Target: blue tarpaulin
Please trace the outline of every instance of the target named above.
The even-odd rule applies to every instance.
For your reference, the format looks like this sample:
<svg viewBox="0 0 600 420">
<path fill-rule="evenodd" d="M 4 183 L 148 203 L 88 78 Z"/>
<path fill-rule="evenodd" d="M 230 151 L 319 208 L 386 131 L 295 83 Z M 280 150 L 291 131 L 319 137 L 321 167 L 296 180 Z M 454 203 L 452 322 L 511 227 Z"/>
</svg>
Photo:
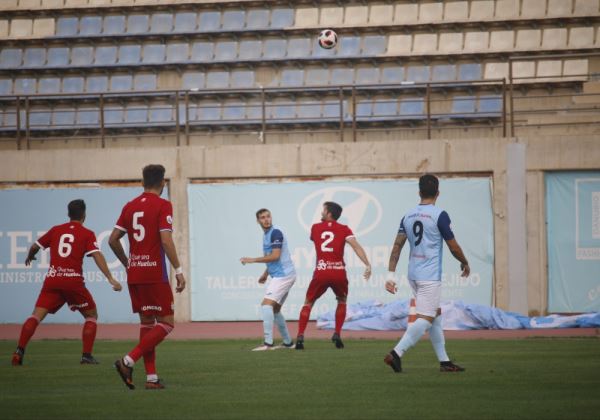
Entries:
<svg viewBox="0 0 600 420">
<path fill-rule="evenodd" d="M 600 327 L 600 313 L 596 312 L 570 316 L 554 315 L 535 317 L 530 317 L 520 314 L 477 304 L 468 304 L 461 301 L 443 301 L 441 305 L 443 326 L 444 330 L 506 329 L 532 329 L 553 328 Z M 344 330 L 406 330 L 409 310 L 409 300 L 400 300 L 385 304 L 373 300 L 348 305 Z M 334 329 L 335 323 L 335 313 L 331 311 L 321 315 L 317 320 L 317 327 L 324 329 Z"/>
</svg>

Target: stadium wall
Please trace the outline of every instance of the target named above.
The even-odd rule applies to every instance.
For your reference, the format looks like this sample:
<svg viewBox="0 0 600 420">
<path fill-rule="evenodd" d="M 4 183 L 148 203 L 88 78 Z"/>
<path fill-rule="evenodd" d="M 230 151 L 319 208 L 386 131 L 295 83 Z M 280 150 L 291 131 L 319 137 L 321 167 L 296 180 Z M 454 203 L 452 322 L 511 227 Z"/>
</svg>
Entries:
<svg viewBox="0 0 600 420">
<path fill-rule="evenodd" d="M 544 186 L 544 171 L 599 169 L 600 149 L 594 136 L 573 138 L 560 137 L 391 141 L 374 139 L 355 143 L 312 143 L 169 147 L 111 147 L 104 149 L 75 149 L 4 151 L 0 154 L 0 183 L 120 181 L 134 181 L 140 178 L 141 168 L 148 163 L 163 163 L 170 181 L 170 197 L 173 202 L 176 222 L 175 239 L 184 267 L 190 267 L 187 186 L 189 180 L 236 180 L 252 178 L 304 177 L 311 179 L 332 176 L 414 176 L 427 171 L 445 176 L 491 174 L 493 182 L 495 269 L 494 300 L 497 308 L 511 309 L 509 287 L 522 287 L 524 279 L 509 279 L 508 258 L 510 243 L 507 215 L 507 150 L 510 143 L 523 143 L 526 147 L 526 225 L 522 228 L 527 232 L 526 285 L 528 313 L 545 313 L 547 306 L 547 285 Z M 185 293 L 176 299 L 177 319 L 190 320 L 190 295 Z"/>
</svg>

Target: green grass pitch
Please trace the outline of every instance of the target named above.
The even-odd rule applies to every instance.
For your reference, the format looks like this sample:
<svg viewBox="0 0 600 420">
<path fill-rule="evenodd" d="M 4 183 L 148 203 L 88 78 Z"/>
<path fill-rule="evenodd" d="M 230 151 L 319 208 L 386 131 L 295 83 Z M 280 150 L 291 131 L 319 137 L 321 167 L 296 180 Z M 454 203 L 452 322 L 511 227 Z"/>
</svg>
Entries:
<svg viewBox="0 0 600 420">
<path fill-rule="evenodd" d="M 600 411 L 600 340 L 596 338 L 496 340 L 453 340 L 446 343 L 451 357 L 468 370 L 463 373 L 441 373 L 429 342 L 423 340 L 402 359 L 405 372 L 396 375 L 381 361 L 394 342 L 381 340 L 346 340 L 346 349 L 338 350 L 329 341 L 311 340 L 308 336 L 305 351 L 283 350 L 264 352 L 249 352 L 259 341 L 241 340 L 166 341 L 158 349 L 158 371 L 169 388 L 159 391 L 143 390 L 145 375 L 141 360 L 136 366 L 133 377 L 138 389 L 130 392 L 121 382 L 112 366 L 113 361 L 133 346 L 133 342 L 101 341 L 96 343 L 94 355 L 102 362 L 97 366 L 78 365 L 81 345 L 78 341 L 33 341 L 28 347 L 23 367 L 10 367 L 10 357 L 15 342 L 0 341 L 4 362 L 0 364 L 0 418 L 7 419 L 156 419 L 413 419 L 417 418 L 452 419 L 598 419 Z"/>
</svg>

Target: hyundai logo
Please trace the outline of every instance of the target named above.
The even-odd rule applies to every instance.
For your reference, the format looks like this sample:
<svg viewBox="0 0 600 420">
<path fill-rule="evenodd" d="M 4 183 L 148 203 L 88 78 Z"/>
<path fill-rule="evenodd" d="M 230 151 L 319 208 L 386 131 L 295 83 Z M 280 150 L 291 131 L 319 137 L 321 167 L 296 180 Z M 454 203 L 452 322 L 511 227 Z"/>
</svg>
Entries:
<svg viewBox="0 0 600 420">
<path fill-rule="evenodd" d="M 303 199 L 299 206 L 297 215 L 300 223 L 307 232 L 309 232 L 312 224 L 320 221 L 323 203 L 327 201 L 333 201 L 339 204 L 344 208 L 339 222 L 348 225 L 353 231 L 355 235 L 360 236 L 367 234 L 378 226 L 382 216 L 382 207 L 378 200 L 368 192 L 362 189 L 351 187 L 339 186 L 341 187 L 331 187 L 320 189 L 311 193 Z"/>
</svg>

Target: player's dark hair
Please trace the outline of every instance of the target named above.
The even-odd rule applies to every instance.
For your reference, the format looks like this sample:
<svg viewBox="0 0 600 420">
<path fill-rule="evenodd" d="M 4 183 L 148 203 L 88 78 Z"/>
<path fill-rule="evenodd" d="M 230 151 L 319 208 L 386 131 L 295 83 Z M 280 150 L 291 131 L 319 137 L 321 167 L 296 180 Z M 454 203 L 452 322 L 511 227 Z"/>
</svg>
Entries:
<svg viewBox="0 0 600 420">
<path fill-rule="evenodd" d="M 85 215 L 86 210 L 86 206 L 84 200 L 80 199 L 72 200 L 68 205 L 68 215 L 71 220 L 82 220 Z"/>
<path fill-rule="evenodd" d="M 269 210 L 265 208 L 263 208 L 259 209 L 256 213 L 256 217 L 257 221 L 260 216 L 262 214 L 266 212 L 270 212 Z"/>
<path fill-rule="evenodd" d="M 429 174 L 424 174 L 426 175 L 421 176 L 419 180 L 419 191 L 422 198 L 433 198 L 437 195 L 439 186 L 439 181 L 437 177 L 433 175 Z"/>
<path fill-rule="evenodd" d="M 145 188 L 149 188 L 158 187 L 164 179 L 165 169 L 163 165 L 157 164 L 149 164 L 143 168 L 143 184 Z"/>
<path fill-rule="evenodd" d="M 327 210 L 331 215 L 334 220 L 338 220 L 342 213 L 342 207 L 338 204 L 334 202 L 325 202 L 323 205 L 325 206 Z"/>
</svg>

